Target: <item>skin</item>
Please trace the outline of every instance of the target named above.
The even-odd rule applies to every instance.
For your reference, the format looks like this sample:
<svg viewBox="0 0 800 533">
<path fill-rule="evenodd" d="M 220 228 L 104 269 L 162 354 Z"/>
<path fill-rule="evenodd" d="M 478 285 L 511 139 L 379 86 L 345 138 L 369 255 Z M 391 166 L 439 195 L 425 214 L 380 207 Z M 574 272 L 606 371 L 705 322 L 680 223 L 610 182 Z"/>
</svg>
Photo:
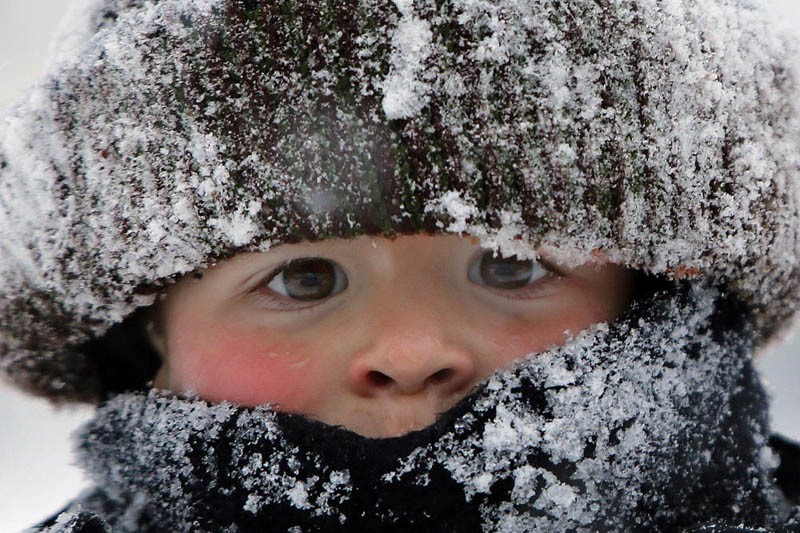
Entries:
<svg viewBox="0 0 800 533">
<path fill-rule="evenodd" d="M 249 406 L 267 403 L 278 410 L 300 414 L 371 437 L 397 436 L 429 425 L 495 371 L 521 358 L 564 343 L 572 335 L 595 323 L 612 321 L 626 308 L 632 295 L 632 275 L 627 269 L 613 264 L 588 264 L 573 268 L 558 267 L 521 288 L 496 288 L 469 273 L 484 252 L 470 238 L 418 235 L 389 239 L 365 237 L 279 246 L 265 253 L 244 253 L 215 265 L 200 276 L 188 275 L 171 286 L 158 306 L 149 337 L 165 361 L 153 385 L 180 393 L 193 393 L 214 402 L 227 401 Z M 301 301 L 275 292 L 275 274 L 290 260 L 322 257 L 338 265 L 348 280 L 344 291 L 315 301 Z"/>
</svg>

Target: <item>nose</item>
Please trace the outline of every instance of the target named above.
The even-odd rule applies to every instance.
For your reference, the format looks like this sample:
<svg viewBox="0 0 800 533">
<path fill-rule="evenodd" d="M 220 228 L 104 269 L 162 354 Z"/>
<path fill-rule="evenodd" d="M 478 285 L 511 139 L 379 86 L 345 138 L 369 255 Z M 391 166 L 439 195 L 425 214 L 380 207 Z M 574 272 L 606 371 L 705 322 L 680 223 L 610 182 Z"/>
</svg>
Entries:
<svg viewBox="0 0 800 533">
<path fill-rule="evenodd" d="M 401 332 L 384 331 L 372 344 L 361 351 L 351 363 L 350 380 L 355 391 L 362 396 L 373 397 L 382 394 L 393 394 L 407 396 L 422 394 L 433 394 L 442 398 L 466 391 L 474 384 L 476 373 L 475 361 L 467 349 L 454 342 L 448 342 L 439 331 L 411 331 Z"/>
</svg>

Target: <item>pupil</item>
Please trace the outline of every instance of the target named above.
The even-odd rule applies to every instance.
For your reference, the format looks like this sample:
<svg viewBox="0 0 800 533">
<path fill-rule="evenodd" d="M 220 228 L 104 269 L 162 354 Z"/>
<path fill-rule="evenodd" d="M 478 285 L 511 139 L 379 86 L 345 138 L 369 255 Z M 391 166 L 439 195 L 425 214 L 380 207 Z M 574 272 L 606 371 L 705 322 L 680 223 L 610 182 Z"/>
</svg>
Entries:
<svg viewBox="0 0 800 533">
<path fill-rule="evenodd" d="M 331 295 L 335 286 L 336 274 L 332 263 L 322 259 L 300 259 L 292 262 L 283 269 L 283 280 L 288 296 L 300 300 L 316 300 L 325 298 Z"/>
<path fill-rule="evenodd" d="M 314 273 L 306 273 L 302 275 L 301 283 L 303 287 L 311 288 L 316 286 L 319 282 L 319 276 Z"/>
<path fill-rule="evenodd" d="M 494 270 L 495 274 L 499 277 L 508 277 L 512 276 L 517 273 L 516 265 L 502 264 L 498 264 L 494 266 Z"/>
<path fill-rule="evenodd" d="M 480 263 L 480 271 L 481 277 L 484 283 L 489 286 L 502 289 L 514 289 L 521 288 L 528 284 L 531 278 L 533 271 L 532 260 L 520 260 L 512 258 L 508 258 L 497 256 L 496 258 L 492 252 L 487 252 L 482 257 Z"/>
</svg>

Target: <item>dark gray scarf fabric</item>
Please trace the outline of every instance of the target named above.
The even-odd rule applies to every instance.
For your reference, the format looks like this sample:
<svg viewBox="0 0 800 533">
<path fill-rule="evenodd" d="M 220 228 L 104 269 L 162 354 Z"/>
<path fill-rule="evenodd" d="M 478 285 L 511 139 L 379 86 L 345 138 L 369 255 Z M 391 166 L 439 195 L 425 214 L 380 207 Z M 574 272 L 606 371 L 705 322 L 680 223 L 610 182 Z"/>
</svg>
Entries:
<svg viewBox="0 0 800 533">
<path fill-rule="evenodd" d="M 775 460 L 767 446 L 767 400 L 750 362 L 750 334 L 740 308 L 713 290 L 688 285 L 638 304 L 613 326 L 598 325 L 574 337 L 567 345 L 530 357 L 498 373 L 429 428 L 395 439 L 366 439 L 350 432 L 263 407 L 249 408 L 182 398 L 156 391 L 120 395 L 107 402 L 80 435 L 80 458 L 98 487 L 70 508 L 91 511 L 116 531 L 525 531 L 674 531 L 710 524 L 735 524 L 773 528 L 785 522 L 791 510 L 771 478 Z"/>
</svg>

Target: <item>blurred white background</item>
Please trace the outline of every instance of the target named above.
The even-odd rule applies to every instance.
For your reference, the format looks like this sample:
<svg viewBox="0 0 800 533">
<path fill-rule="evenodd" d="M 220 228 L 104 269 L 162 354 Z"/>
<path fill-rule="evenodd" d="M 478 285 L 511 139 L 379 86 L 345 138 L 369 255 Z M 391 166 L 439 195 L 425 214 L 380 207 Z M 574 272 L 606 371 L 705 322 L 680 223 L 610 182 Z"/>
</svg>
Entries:
<svg viewBox="0 0 800 533">
<path fill-rule="evenodd" d="M 69 435 L 80 423 L 92 414 L 89 408 L 55 410 L 43 402 L 23 395 L 5 385 L 0 385 L 0 533 L 14 532 L 30 526 L 57 510 L 84 487 L 86 483 L 79 471 L 72 466 Z M 0 108 L 8 105 L 25 93 L 26 87 L 39 76 L 48 54 L 49 42 L 69 4 L 69 0 L 0 0 Z M 793 338 L 760 359 L 759 365 L 774 394 L 773 420 L 776 431 L 800 439 L 800 338 Z M 796 0 L 767 0 L 785 26 L 800 35 L 800 3 Z"/>
</svg>

